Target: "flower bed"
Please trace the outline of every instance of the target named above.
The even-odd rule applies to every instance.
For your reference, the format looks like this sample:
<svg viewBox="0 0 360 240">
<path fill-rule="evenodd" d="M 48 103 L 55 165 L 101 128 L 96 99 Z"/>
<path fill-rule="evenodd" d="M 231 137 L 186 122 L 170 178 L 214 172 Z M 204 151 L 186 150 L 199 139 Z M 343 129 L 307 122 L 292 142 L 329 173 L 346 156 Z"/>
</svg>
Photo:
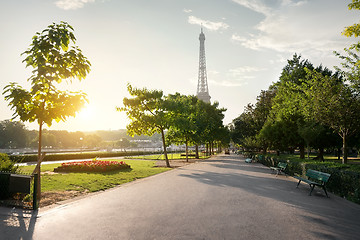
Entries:
<svg viewBox="0 0 360 240">
<path fill-rule="evenodd" d="M 94 160 L 87 161 L 83 161 L 69 162 L 63 163 L 58 167 L 54 169 L 54 172 L 106 172 L 123 169 L 131 169 L 130 165 L 129 165 L 122 161 L 103 161 L 94 159 Z"/>
</svg>

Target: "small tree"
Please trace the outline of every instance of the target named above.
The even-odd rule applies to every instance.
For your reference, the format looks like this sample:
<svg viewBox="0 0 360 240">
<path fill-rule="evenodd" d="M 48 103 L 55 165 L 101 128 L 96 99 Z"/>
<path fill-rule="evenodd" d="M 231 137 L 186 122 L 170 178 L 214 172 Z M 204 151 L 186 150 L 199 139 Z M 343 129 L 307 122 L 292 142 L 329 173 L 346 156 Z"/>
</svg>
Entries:
<svg viewBox="0 0 360 240">
<path fill-rule="evenodd" d="M 144 134 L 145 135 L 151 136 L 155 133 L 160 133 L 162 137 L 163 146 L 166 163 L 167 167 L 170 167 L 170 165 L 167 154 L 166 146 L 165 133 L 164 134 L 165 129 L 168 129 L 169 123 L 169 116 L 165 109 L 163 92 L 159 90 L 149 90 L 145 88 L 142 89 L 134 88 L 128 83 L 128 91 L 133 98 L 124 98 L 123 101 L 124 107 L 117 107 L 117 111 L 125 111 L 131 121 L 127 126 L 127 131 L 131 136 Z"/>
<path fill-rule="evenodd" d="M 173 95 L 168 95 L 166 99 L 166 109 L 172 113 L 170 119 L 170 126 L 167 135 L 169 142 L 185 144 L 186 148 L 186 160 L 188 163 L 188 149 L 189 143 L 194 143 L 194 139 L 196 136 L 196 128 L 197 130 L 196 121 L 196 105 L 199 100 L 194 96 L 187 96 L 177 93 Z"/>
<path fill-rule="evenodd" d="M 64 121 L 70 116 L 75 116 L 76 112 L 84 105 L 87 100 L 85 94 L 81 92 L 75 92 L 61 91 L 56 88 L 56 84 L 66 80 L 71 82 L 73 78 L 84 79 L 90 70 L 90 63 L 75 44 L 76 39 L 73 32 L 74 30 L 66 21 L 59 24 L 53 23 L 40 33 L 38 31 L 33 38 L 29 49 L 22 54 L 26 56 L 23 62 L 26 62 L 26 67 L 33 67 L 33 74 L 28 80 L 31 84 L 30 92 L 24 89 L 16 83 L 11 83 L 4 88 L 5 100 L 9 101 L 9 105 L 14 111 L 13 118 L 19 117 L 21 121 L 38 122 L 39 126 L 38 153 L 38 163 L 35 170 L 39 175 L 38 184 L 38 199 L 40 199 L 41 192 L 40 187 L 40 168 L 42 157 L 41 151 L 42 141 L 42 129 L 44 124 L 51 126 L 53 121 Z"/>
</svg>

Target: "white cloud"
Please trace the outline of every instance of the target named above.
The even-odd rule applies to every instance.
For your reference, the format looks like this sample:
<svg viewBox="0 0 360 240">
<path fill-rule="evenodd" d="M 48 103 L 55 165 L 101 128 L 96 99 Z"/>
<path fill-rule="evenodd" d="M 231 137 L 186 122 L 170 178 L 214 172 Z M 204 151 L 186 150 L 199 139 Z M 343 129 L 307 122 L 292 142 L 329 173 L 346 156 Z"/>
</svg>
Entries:
<svg viewBox="0 0 360 240">
<path fill-rule="evenodd" d="M 345 39 L 341 37 L 341 32 L 346 24 L 340 19 L 346 19 L 347 10 L 346 3 L 335 1 L 320 0 L 315 2 L 311 1 L 282 0 L 279 4 L 270 8 L 265 6 L 265 0 L 261 1 L 240 0 L 232 0 L 255 11 L 264 13 L 265 18 L 255 26 L 251 33 L 233 34 L 231 40 L 247 48 L 254 50 L 264 50 L 268 49 L 283 53 L 308 53 L 312 55 L 319 54 L 323 54 L 331 55 L 333 50 L 339 49 L 343 48 Z M 324 11 L 323 7 L 327 4 L 333 5 L 329 9 L 344 9 L 336 12 L 336 22 L 334 18 L 335 13 L 330 11 Z"/>
<path fill-rule="evenodd" d="M 269 15 L 271 11 L 271 9 L 265 5 L 262 1 L 256 0 L 231 0 L 236 3 L 252 10 L 256 12 L 261 13 L 265 15 Z"/>
<path fill-rule="evenodd" d="M 222 29 L 226 29 L 230 26 L 229 25 L 223 22 L 213 22 L 206 20 L 201 19 L 194 16 L 189 16 L 188 21 L 190 24 L 201 25 L 207 29 L 212 31 L 216 31 Z"/>
<path fill-rule="evenodd" d="M 183 9 L 183 12 L 187 13 L 191 13 L 193 11 L 190 9 Z"/>
<path fill-rule="evenodd" d="M 249 82 L 245 81 L 240 80 L 242 81 L 225 80 L 218 81 L 212 80 L 211 80 L 208 82 L 212 85 L 216 86 L 231 87 L 239 87 L 244 86 L 249 84 L 247 83 Z"/>
<path fill-rule="evenodd" d="M 228 87 L 238 87 L 248 85 L 249 81 L 255 79 L 257 73 L 267 70 L 265 68 L 261 68 L 249 66 L 243 66 L 241 67 L 235 68 L 233 69 L 229 69 L 225 75 L 220 74 L 220 73 L 215 71 L 214 74 L 208 74 L 211 75 L 208 79 L 209 83 L 212 85 Z"/>
<path fill-rule="evenodd" d="M 253 76 L 245 76 L 245 74 L 253 73 L 256 72 L 260 72 L 266 70 L 265 68 L 261 68 L 248 66 L 241 66 L 243 67 L 233 68 L 235 69 L 230 69 L 229 72 L 230 73 L 234 76 L 242 76 L 248 78 L 253 78 Z"/>
<path fill-rule="evenodd" d="M 307 3 L 307 0 L 296 0 L 298 1 L 294 0 L 296 1 L 290 0 L 282 0 L 281 5 L 284 6 L 300 6 Z"/>
<path fill-rule="evenodd" d="M 94 2 L 96 0 L 59 0 L 55 2 L 55 5 L 60 8 L 66 10 L 75 10 L 81 8 L 83 8 L 85 4 Z"/>
</svg>

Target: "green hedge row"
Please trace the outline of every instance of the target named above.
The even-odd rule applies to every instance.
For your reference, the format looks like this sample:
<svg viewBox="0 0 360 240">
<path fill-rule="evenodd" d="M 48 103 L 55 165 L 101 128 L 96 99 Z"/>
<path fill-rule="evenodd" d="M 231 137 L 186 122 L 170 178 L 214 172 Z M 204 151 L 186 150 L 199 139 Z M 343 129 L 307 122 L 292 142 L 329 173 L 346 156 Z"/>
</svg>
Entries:
<svg viewBox="0 0 360 240">
<path fill-rule="evenodd" d="M 91 159 L 96 157 L 100 158 L 109 157 L 133 156 L 140 155 L 144 155 L 158 153 L 156 152 L 152 152 L 134 151 L 128 152 L 99 152 L 79 153 L 75 153 L 53 154 L 47 154 L 44 159 L 43 161 L 56 161 L 65 160 L 86 159 Z M 18 163 L 23 162 L 21 163 L 30 162 L 37 162 L 37 155 L 25 155 L 23 156 L 9 156 L 11 160 Z"/>
<path fill-rule="evenodd" d="M 280 162 L 287 162 L 286 174 L 292 176 L 296 175 L 305 176 L 307 169 L 311 169 L 331 174 L 329 181 L 326 186 L 329 191 L 337 195 L 345 198 L 356 203 L 360 204 L 360 175 L 359 166 L 355 166 L 355 167 L 338 163 L 330 162 L 301 162 L 279 159 L 275 157 L 264 155 L 258 155 L 250 153 L 244 153 L 244 155 L 258 161 L 264 165 L 269 166 L 276 166 Z"/>
</svg>

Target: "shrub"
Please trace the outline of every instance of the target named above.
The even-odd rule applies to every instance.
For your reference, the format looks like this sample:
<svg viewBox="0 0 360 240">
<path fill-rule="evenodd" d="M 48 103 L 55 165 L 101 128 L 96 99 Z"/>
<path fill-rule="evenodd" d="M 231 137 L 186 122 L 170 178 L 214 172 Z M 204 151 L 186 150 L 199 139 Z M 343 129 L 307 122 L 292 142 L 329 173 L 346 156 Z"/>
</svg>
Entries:
<svg viewBox="0 0 360 240">
<path fill-rule="evenodd" d="M 8 155 L 4 153 L 0 153 L 0 171 L 15 173 L 18 172 L 18 166 L 16 166 L 14 161 L 11 161 Z"/>
<path fill-rule="evenodd" d="M 99 157 L 99 158 L 108 157 L 130 156 L 140 155 L 151 154 L 156 153 L 154 152 L 130 151 L 132 152 L 99 152 L 77 153 L 70 153 L 52 154 L 50 153 L 46 155 L 43 161 L 54 161 L 65 160 L 84 159 L 89 159 Z M 33 154 L 32 155 L 16 156 L 10 156 L 11 159 L 16 162 L 36 162 L 37 160 L 37 155 Z"/>
<path fill-rule="evenodd" d="M 302 162 L 298 160 L 288 160 L 277 158 L 270 156 L 257 155 L 256 158 L 261 164 L 268 166 L 276 166 L 280 162 L 287 162 L 288 164 L 285 172 L 289 175 L 300 175 L 304 177 L 306 173 L 307 169 L 311 169 L 331 174 L 331 176 L 326 186 L 329 191 L 335 194 L 357 203 L 360 203 L 360 166 L 344 164 L 333 162 L 319 162 L 315 161 L 309 162 Z"/>
</svg>

